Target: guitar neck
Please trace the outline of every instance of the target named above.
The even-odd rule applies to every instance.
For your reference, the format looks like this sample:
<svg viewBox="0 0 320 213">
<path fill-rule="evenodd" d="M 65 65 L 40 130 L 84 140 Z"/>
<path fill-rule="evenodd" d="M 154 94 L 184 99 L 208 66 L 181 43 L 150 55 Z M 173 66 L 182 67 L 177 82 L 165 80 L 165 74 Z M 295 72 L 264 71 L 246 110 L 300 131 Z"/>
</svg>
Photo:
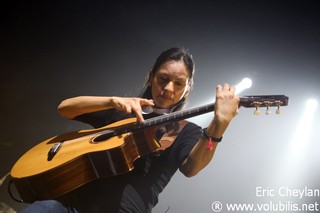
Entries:
<svg viewBox="0 0 320 213">
<path fill-rule="evenodd" d="M 148 127 L 165 123 L 176 120 L 180 120 L 189 118 L 214 111 L 214 103 L 210 103 L 212 104 L 209 104 L 201 106 L 183 110 L 170 113 L 171 114 L 166 114 L 162 115 L 146 120 L 144 124 L 143 125 L 147 127 Z"/>
<path fill-rule="evenodd" d="M 162 115 L 152 118 L 148 119 L 143 123 L 135 123 L 129 126 L 124 126 L 116 130 L 116 134 L 121 134 L 127 132 L 134 131 L 145 128 L 166 123 L 171 121 L 175 121 L 189 118 L 214 111 L 214 107 L 215 103 L 212 103 L 201 106 L 192 108 L 174 112 L 167 114 Z M 288 105 L 288 97 L 283 95 L 263 95 L 261 96 L 244 96 L 240 97 L 240 101 L 239 106 L 242 106 L 248 108 L 270 107 L 275 106 L 279 107 Z"/>
</svg>

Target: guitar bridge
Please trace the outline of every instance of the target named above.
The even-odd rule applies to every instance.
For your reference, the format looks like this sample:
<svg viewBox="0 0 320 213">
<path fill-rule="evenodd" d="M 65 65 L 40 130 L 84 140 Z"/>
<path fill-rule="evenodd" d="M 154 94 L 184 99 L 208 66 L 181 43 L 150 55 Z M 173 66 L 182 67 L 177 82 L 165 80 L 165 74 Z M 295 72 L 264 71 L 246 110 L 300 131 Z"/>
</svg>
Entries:
<svg viewBox="0 0 320 213">
<path fill-rule="evenodd" d="M 53 145 L 49 151 L 48 154 L 47 160 L 50 161 L 53 159 L 53 158 L 58 152 L 62 145 L 62 142 L 60 142 L 58 143 Z"/>
</svg>

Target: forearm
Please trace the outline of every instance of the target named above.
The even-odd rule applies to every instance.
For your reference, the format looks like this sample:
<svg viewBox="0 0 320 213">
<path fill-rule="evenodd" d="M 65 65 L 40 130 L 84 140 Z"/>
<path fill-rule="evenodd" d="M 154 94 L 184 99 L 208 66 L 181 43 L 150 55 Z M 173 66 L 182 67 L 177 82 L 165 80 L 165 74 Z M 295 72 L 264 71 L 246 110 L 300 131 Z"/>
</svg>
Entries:
<svg viewBox="0 0 320 213">
<path fill-rule="evenodd" d="M 65 100 L 61 102 L 57 109 L 60 115 L 68 119 L 72 119 L 79 115 L 92 112 L 113 108 L 123 111 L 129 114 L 134 112 L 136 114 L 138 123 L 144 121 L 142 114 L 142 106 L 154 106 L 153 100 L 149 99 L 140 98 L 132 97 L 120 97 L 114 96 L 110 97 L 106 96 L 77 96 L 79 97 L 70 98 Z"/>
<path fill-rule="evenodd" d="M 113 106 L 113 97 L 103 96 L 80 96 L 71 98 L 65 100 L 60 103 L 57 109 L 58 113 L 63 117 L 70 119 L 82 114 L 98 111 L 110 108 L 114 107 Z"/>
<path fill-rule="evenodd" d="M 211 138 L 221 138 L 231 121 L 236 115 L 240 100 L 238 96 L 235 95 L 235 87 L 231 86 L 231 88 L 226 82 L 223 87 L 219 84 L 216 88 L 216 100 L 214 109 L 215 115 L 207 130 L 208 134 Z M 217 142 L 213 141 L 212 148 L 208 150 L 207 146 L 209 141 L 208 139 L 202 136 L 201 138 L 192 150 L 186 159 L 181 165 L 180 169 L 186 176 L 190 177 L 195 175 L 208 164 L 211 160 L 215 152 L 217 146 Z"/>
<path fill-rule="evenodd" d="M 180 168 L 181 172 L 184 173 L 185 176 L 190 177 L 194 176 L 206 166 L 207 166 L 212 159 L 214 155 L 216 149 L 218 145 L 218 142 L 214 141 L 213 140 L 212 149 L 208 149 L 208 145 L 209 141 L 205 136 L 202 136 L 192 150 L 188 156 L 182 164 Z M 215 119 L 210 124 L 207 129 L 209 135 L 214 138 L 221 138 L 223 135 L 226 129 L 229 124 L 227 121 L 218 123 Z"/>
</svg>

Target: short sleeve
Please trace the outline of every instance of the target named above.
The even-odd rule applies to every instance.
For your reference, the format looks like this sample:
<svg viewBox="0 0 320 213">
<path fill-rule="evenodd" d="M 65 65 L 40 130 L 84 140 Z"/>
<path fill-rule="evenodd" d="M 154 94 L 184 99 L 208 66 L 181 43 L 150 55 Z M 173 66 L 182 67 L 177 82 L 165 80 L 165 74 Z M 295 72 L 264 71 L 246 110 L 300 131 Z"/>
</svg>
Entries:
<svg viewBox="0 0 320 213">
<path fill-rule="evenodd" d="M 200 138 L 202 134 L 202 132 L 201 127 L 193 123 L 191 123 L 189 122 L 183 129 L 177 138 L 177 150 L 178 148 L 177 152 L 176 159 L 178 162 L 182 162 L 189 154 Z"/>
</svg>

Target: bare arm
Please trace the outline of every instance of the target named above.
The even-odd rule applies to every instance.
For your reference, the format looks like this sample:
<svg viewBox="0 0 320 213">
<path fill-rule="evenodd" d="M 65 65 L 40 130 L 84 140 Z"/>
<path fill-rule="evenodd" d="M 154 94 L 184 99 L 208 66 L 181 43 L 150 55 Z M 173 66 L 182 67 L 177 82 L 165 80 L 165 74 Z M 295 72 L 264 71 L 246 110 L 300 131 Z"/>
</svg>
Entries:
<svg viewBox="0 0 320 213">
<path fill-rule="evenodd" d="M 58 113 L 63 117 L 70 119 L 72 119 L 82 114 L 103 110 L 111 108 L 116 108 L 122 111 L 129 113 L 135 112 L 137 116 L 138 122 L 143 122 L 141 106 L 152 106 L 154 105 L 152 100 L 145 99 L 141 98 L 122 97 L 96 96 L 80 96 L 71 98 L 65 100 L 60 103 L 57 109 Z"/>
<path fill-rule="evenodd" d="M 216 91 L 215 115 L 208 127 L 208 133 L 211 137 L 218 138 L 222 137 L 227 128 L 231 121 L 237 113 L 237 111 L 239 104 L 239 97 L 235 95 L 235 87 L 231 87 L 226 83 L 222 89 L 222 85 L 218 85 Z M 215 152 L 215 150 L 218 144 L 217 142 L 213 142 L 213 150 L 207 150 L 208 140 L 206 137 L 201 137 L 186 159 L 185 159 L 180 168 L 181 171 L 185 176 L 190 177 L 195 175 L 207 165 L 208 165 L 212 158 Z"/>
</svg>

